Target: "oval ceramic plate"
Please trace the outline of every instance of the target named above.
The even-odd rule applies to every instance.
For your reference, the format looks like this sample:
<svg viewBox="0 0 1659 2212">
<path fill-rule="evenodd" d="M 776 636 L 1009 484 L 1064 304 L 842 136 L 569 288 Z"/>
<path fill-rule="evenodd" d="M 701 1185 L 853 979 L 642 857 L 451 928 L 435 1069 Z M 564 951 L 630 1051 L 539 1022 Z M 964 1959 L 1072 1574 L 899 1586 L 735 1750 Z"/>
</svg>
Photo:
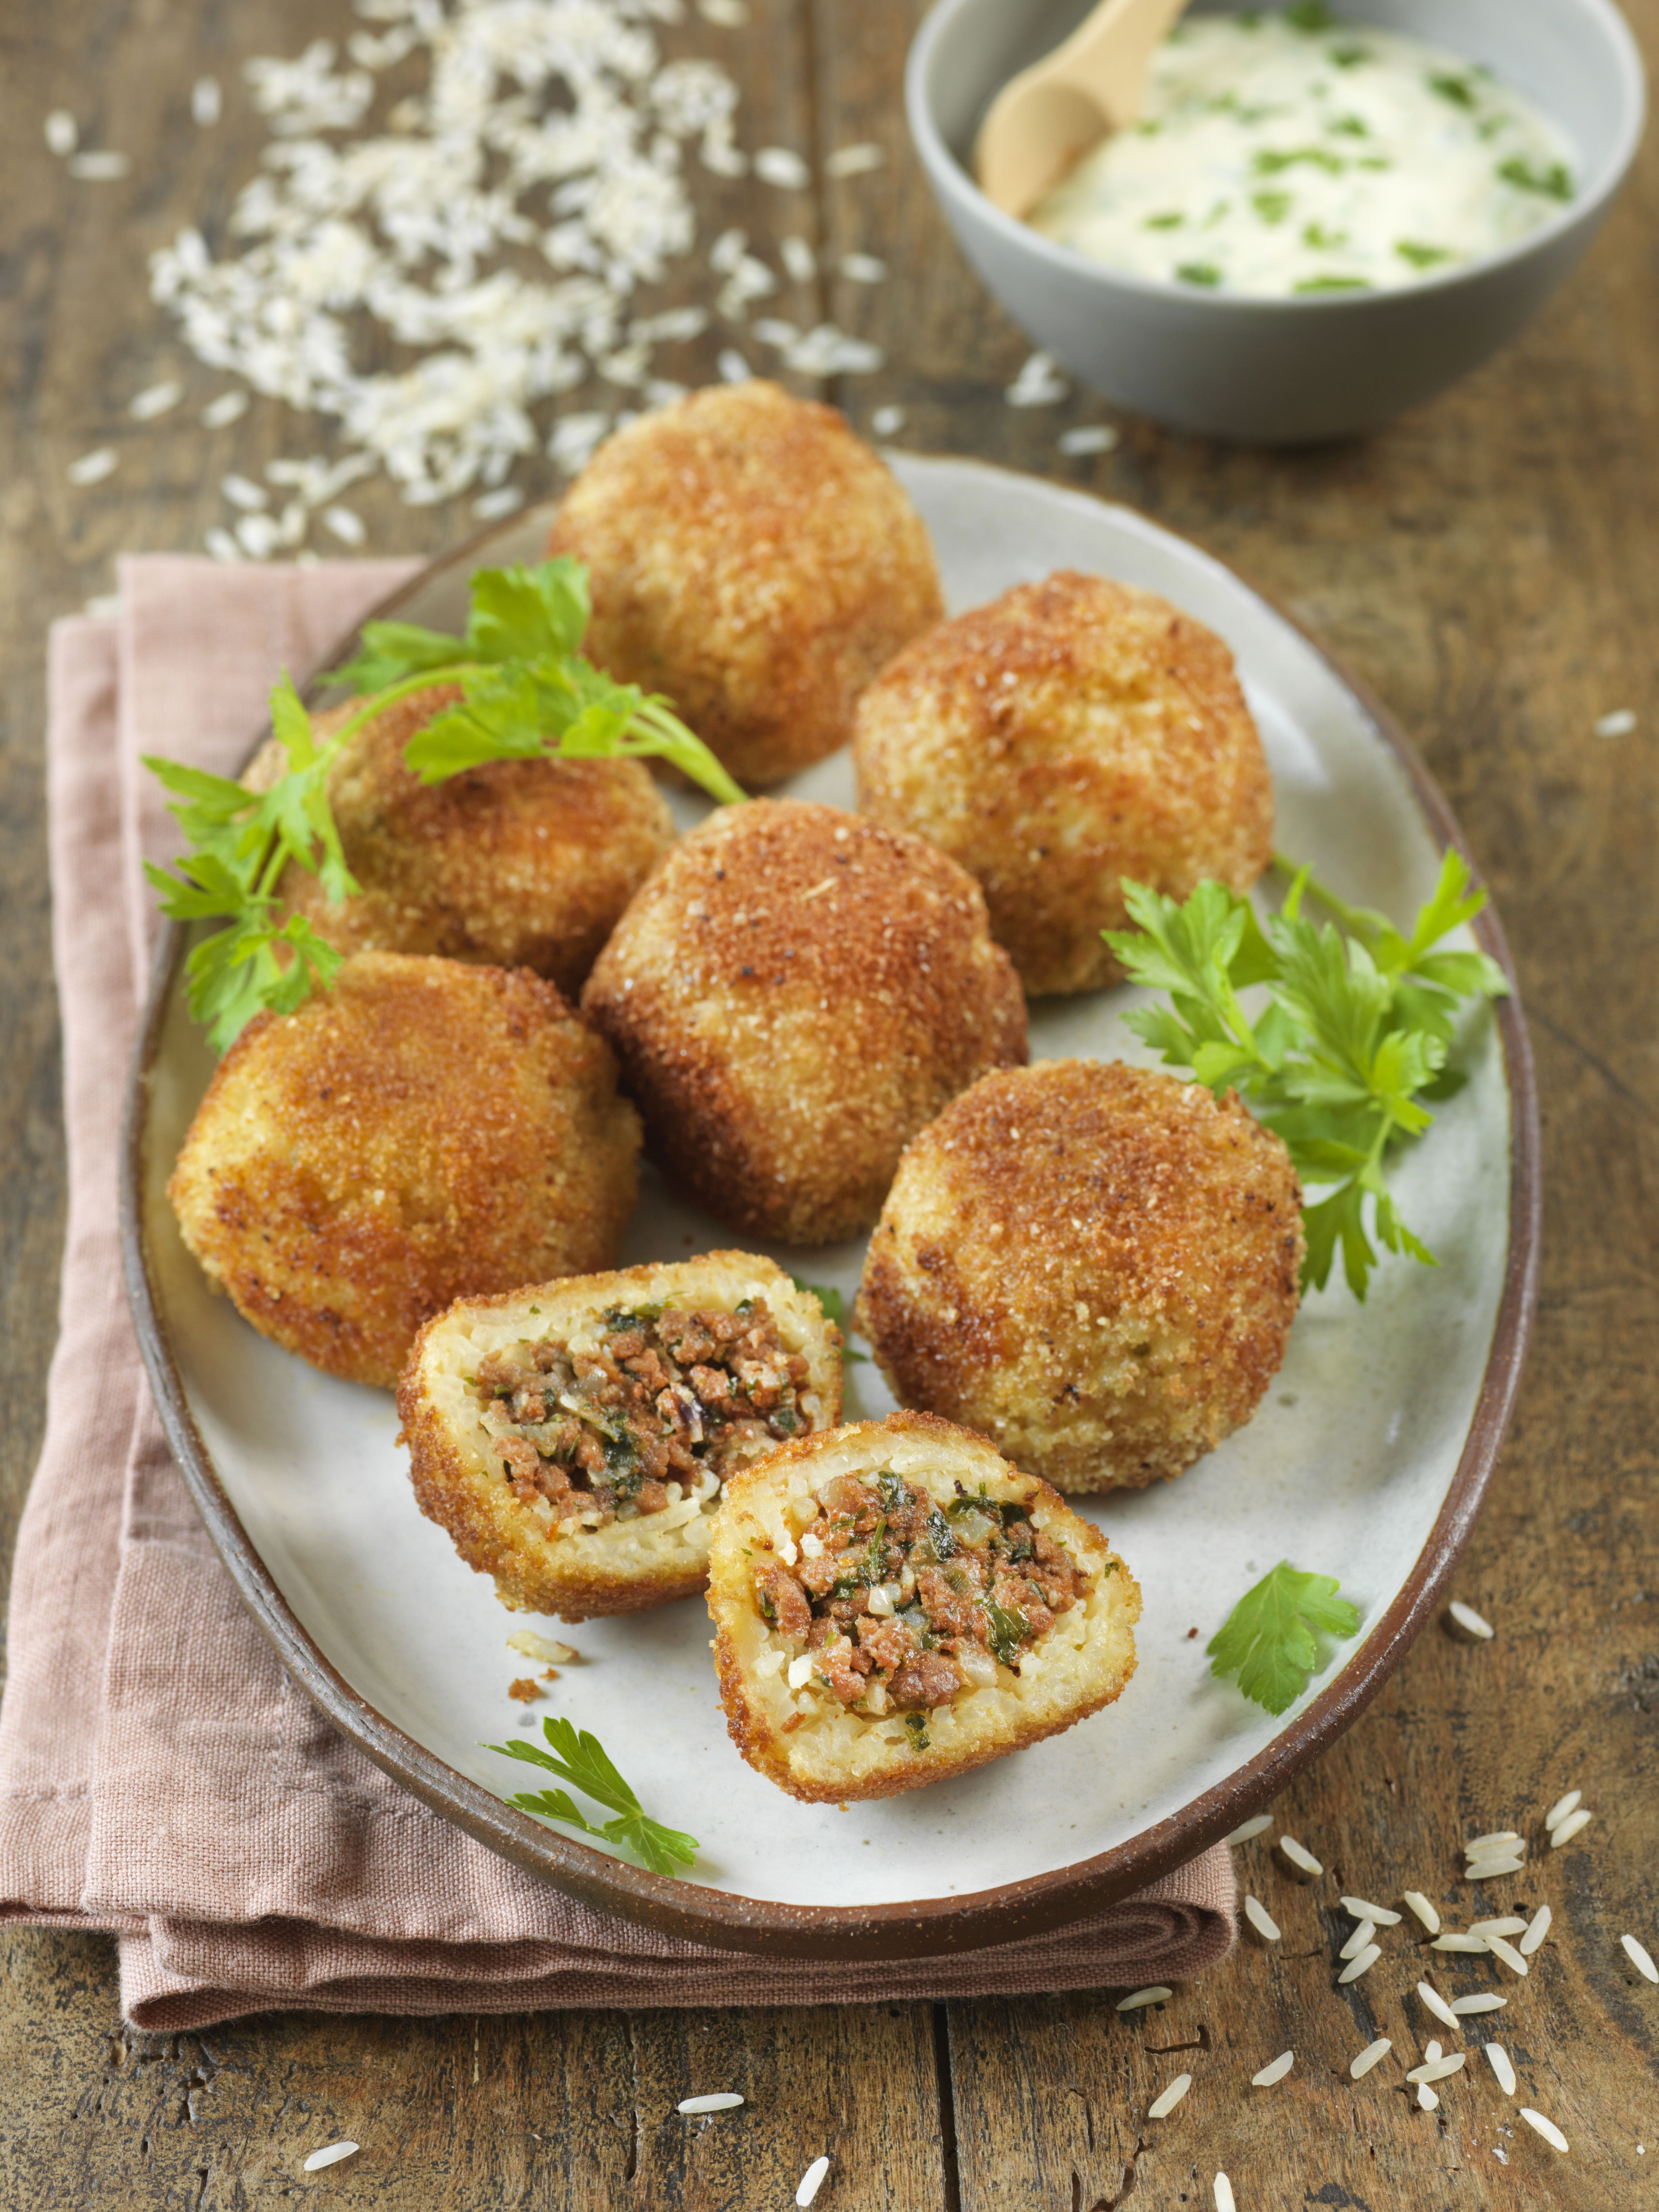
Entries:
<svg viewBox="0 0 1659 2212">
<path fill-rule="evenodd" d="M 702 1842 L 690 1879 L 659 1879 L 502 1802 L 524 1777 L 479 1746 L 527 1723 L 504 1692 L 520 1665 L 505 1639 L 521 1626 L 414 1506 L 390 1397 L 315 1373 L 256 1334 L 207 1285 L 179 1241 L 163 1185 L 211 1066 L 182 1008 L 177 942 L 161 961 L 133 1088 L 125 1164 L 129 1275 L 140 1334 L 173 1449 L 227 1565 L 284 1662 L 341 1729 L 421 1797 L 501 1851 L 593 1903 L 715 1944 L 848 1958 L 975 1947 L 1062 1923 L 1133 1890 L 1227 1832 L 1353 1719 L 1433 1611 L 1484 1489 L 1510 1410 L 1531 1307 L 1537 1237 L 1535 1113 L 1523 1027 L 1514 1000 L 1473 1017 L 1459 1051 L 1471 1079 L 1397 1171 L 1405 1213 L 1441 1260 L 1437 1269 L 1387 1261 L 1363 1310 L 1339 1286 L 1304 1303 L 1283 1370 L 1253 1423 L 1172 1486 L 1079 1503 L 1124 1553 L 1145 1591 L 1138 1672 L 1119 1704 L 1053 1740 L 948 1784 L 845 1811 L 797 1804 L 746 1766 L 726 1735 L 700 1602 L 583 1626 L 549 1706 L 599 1734 L 652 1812 Z M 893 464 L 930 526 L 953 611 L 1067 565 L 1154 589 L 1217 630 L 1234 649 L 1276 782 L 1279 843 L 1349 898 L 1406 918 L 1429 890 L 1455 824 L 1386 717 L 1291 623 L 1212 557 L 1123 508 L 970 462 L 896 455 Z M 1203 1644 L 1246 1587 L 1284 1557 L 1340 1578 L 1364 1626 L 1290 1712 L 1275 1720 L 1208 1674 Z M 474 566 L 539 557 L 550 510 L 528 513 L 421 575 L 395 603 L 405 619 L 459 629 Z M 1128 992 L 1035 1005 L 1031 1056 L 1149 1057 L 1121 1022 Z M 647 1173 L 622 1259 L 678 1258 L 734 1241 Z M 863 1259 L 861 1244 L 774 1254 L 795 1274 L 853 1293 Z M 797 780 L 793 792 L 851 805 L 852 769 L 844 753 Z M 891 1407 L 873 1366 L 848 1369 L 848 1417 Z M 1503 937 L 1489 910 L 1475 934 L 1501 960 Z"/>
</svg>

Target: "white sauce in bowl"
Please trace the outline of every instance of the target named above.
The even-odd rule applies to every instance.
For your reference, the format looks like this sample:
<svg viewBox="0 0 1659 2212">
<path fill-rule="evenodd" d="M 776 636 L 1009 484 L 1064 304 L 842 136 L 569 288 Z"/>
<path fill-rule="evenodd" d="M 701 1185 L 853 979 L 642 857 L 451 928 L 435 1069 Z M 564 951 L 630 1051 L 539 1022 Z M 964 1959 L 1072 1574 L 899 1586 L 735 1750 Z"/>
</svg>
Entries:
<svg viewBox="0 0 1659 2212">
<path fill-rule="evenodd" d="M 1042 200 L 1029 219 L 1036 230 L 1118 270 L 1200 289 L 1257 296 L 1332 294 L 1400 288 L 1498 251 L 1534 231 L 1573 198 L 1572 151 L 1559 130 L 1527 100 L 1462 58 L 1416 40 L 1340 21 L 1316 0 L 1280 11 L 1188 18 L 1155 56 L 1141 122 L 1109 137 Z"/>
</svg>

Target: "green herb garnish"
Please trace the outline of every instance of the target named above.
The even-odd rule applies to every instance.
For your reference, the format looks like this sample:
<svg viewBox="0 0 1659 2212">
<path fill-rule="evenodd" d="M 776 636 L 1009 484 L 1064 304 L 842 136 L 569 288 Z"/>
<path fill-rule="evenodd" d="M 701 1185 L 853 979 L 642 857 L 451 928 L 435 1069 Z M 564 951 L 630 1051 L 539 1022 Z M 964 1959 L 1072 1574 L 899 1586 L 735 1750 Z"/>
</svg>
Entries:
<svg viewBox="0 0 1659 2212">
<path fill-rule="evenodd" d="M 223 919 L 228 925 L 194 947 L 185 966 L 188 1009 L 222 1052 L 258 1012 L 293 1012 L 316 987 L 331 984 L 343 957 L 297 915 L 277 922 L 277 883 L 290 861 L 319 876 L 331 904 L 356 893 L 327 799 L 327 775 L 342 749 L 363 725 L 401 698 L 435 684 L 459 684 L 464 695 L 409 740 L 404 759 L 428 785 L 497 759 L 665 757 L 722 803 L 741 802 L 745 794 L 662 698 L 613 682 L 579 653 L 590 610 L 583 566 L 562 558 L 532 567 L 478 570 L 471 579 L 468 629 L 459 639 L 401 622 L 366 623 L 362 653 L 328 679 L 367 695 L 343 727 L 319 746 L 305 708 L 286 674 L 270 695 L 273 727 L 289 765 L 268 792 L 252 793 L 238 782 L 151 756 L 144 763 L 167 790 L 190 848 L 172 871 L 144 864 L 166 915 L 182 921 Z"/>
<path fill-rule="evenodd" d="M 1181 281 L 1200 287 L 1212 288 L 1218 286 L 1222 281 L 1222 271 L 1213 264 L 1200 263 L 1190 263 L 1179 265 L 1175 273 Z"/>
<path fill-rule="evenodd" d="M 1555 163 L 1546 168 L 1536 168 L 1521 157 L 1515 157 L 1499 165 L 1497 173 L 1498 178 L 1519 188 L 1570 202 L 1573 195 L 1572 176 L 1564 164 Z"/>
<path fill-rule="evenodd" d="M 1186 219 L 1183 214 L 1178 211 L 1173 211 L 1150 216 L 1145 219 L 1143 228 L 1157 230 L 1168 230 L 1181 227 L 1184 224 Z"/>
<path fill-rule="evenodd" d="M 1331 48 L 1327 57 L 1334 66 L 1346 70 L 1363 65 L 1371 58 L 1371 51 L 1356 44 Z"/>
<path fill-rule="evenodd" d="M 929 1747 L 929 1739 L 927 1733 L 926 1717 L 921 1713 L 912 1712 L 905 1714 L 904 1723 L 908 1735 L 911 1751 L 919 1753 Z"/>
<path fill-rule="evenodd" d="M 563 1789 L 514 1795 L 507 1802 L 533 1814 L 627 1849 L 653 1873 L 671 1875 L 694 1864 L 699 1844 L 695 1838 L 667 1827 L 645 1814 L 636 1796 L 592 1733 L 579 1731 L 568 1719 L 549 1718 L 544 1722 L 544 1734 L 556 1757 L 522 1740 L 484 1747 L 502 1755 L 550 1770 L 600 1805 L 610 1808 L 617 1816 L 597 1826 L 586 1818 Z"/>
<path fill-rule="evenodd" d="M 1316 294 L 1359 291 L 1367 291 L 1373 289 L 1368 281 L 1358 277 L 1331 274 L 1325 274 L 1302 280 L 1293 286 L 1292 289 L 1295 294 Z"/>
<path fill-rule="evenodd" d="M 1016 1665 L 1021 1643 L 1030 1633 L 1030 1623 L 1018 1608 L 1006 1608 L 991 1601 L 988 1606 L 990 1644 L 995 1656 L 1004 1666 L 1012 1668 Z"/>
<path fill-rule="evenodd" d="M 1429 76 L 1427 82 L 1429 88 L 1440 96 L 1455 105 L 1471 110 L 1477 105 L 1475 89 L 1467 78 L 1444 74 Z"/>
<path fill-rule="evenodd" d="M 1218 1095 L 1231 1087 L 1285 1143 L 1300 1178 L 1329 1193 L 1305 1210 L 1304 1285 L 1323 1287 L 1340 1245 L 1348 1287 L 1362 1300 L 1378 1255 L 1370 1239 L 1431 1266 L 1434 1257 L 1406 1225 L 1384 1179 L 1389 1153 L 1431 1125 L 1426 1100 L 1450 1097 L 1463 1079 L 1445 1065 L 1461 1001 L 1508 994 L 1504 971 L 1484 952 L 1435 951 L 1443 937 L 1476 915 L 1486 902 L 1460 854 L 1446 853 L 1436 889 L 1405 937 L 1380 912 L 1351 908 L 1283 860 L 1274 865 L 1293 878 L 1282 912 L 1260 925 L 1247 900 L 1214 882 L 1203 882 L 1183 904 L 1126 882 L 1127 911 L 1142 933 L 1105 933 L 1132 981 L 1170 995 L 1167 1003 L 1127 1012 L 1125 1021 L 1172 1066 L 1188 1067 Z M 1339 919 L 1349 935 L 1303 918 L 1300 904 L 1308 891 Z M 1255 1023 L 1245 1015 L 1237 993 L 1251 985 L 1267 986 L 1270 1003 Z"/>
<path fill-rule="evenodd" d="M 1310 33 L 1322 33 L 1337 27 L 1339 20 L 1323 0 L 1296 0 L 1296 3 L 1284 9 L 1284 20 L 1294 27 Z"/>
<path fill-rule="evenodd" d="M 1285 1711 L 1303 1690 L 1321 1660 L 1316 1633 L 1342 1639 L 1352 1637 L 1359 1627 L 1360 1613 L 1351 1602 L 1336 1595 L 1340 1585 L 1336 1578 L 1297 1570 L 1283 1560 L 1242 1597 L 1206 1648 L 1212 1659 L 1211 1674 L 1220 1678 L 1237 1673 L 1240 1692 L 1275 1716 Z"/>
<path fill-rule="evenodd" d="M 1454 258 L 1452 250 L 1410 240 L 1401 240 L 1396 243 L 1395 252 L 1414 267 L 1428 268 Z"/>
<path fill-rule="evenodd" d="M 1338 248 L 1346 242 L 1347 235 L 1346 232 L 1328 231 L 1322 225 L 1316 222 L 1306 224 L 1302 234 L 1302 242 L 1312 249 L 1328 251 Z"/>
<path fill-rule="evenodd" d="M 1292 195 L 1287 191 L 1265 191 L 1253 194 L 1251 204 L 1261 219 L 1270 224 L 1276 224 L 1283 221 L 1289 213 L 1292 204 Z"/>
<path fill-rule="evenodd" d="M 1371 135 L 1369 126 L 1360 116 L 1350 114 L 1335 119 L 1328 126 L 1334 134 L 1364 138 Z"/>
<path fill-rule="evenodd" d="M 1285 150 L 1261 148 L 1253 155 L 1252 168 L 1259 175 L 1273 175 L 1299 164 L 1319 167 L 1332 174 L 1342 174 L 1348 165 L 1342 158 L 1322 147 Z"/>
</svg>

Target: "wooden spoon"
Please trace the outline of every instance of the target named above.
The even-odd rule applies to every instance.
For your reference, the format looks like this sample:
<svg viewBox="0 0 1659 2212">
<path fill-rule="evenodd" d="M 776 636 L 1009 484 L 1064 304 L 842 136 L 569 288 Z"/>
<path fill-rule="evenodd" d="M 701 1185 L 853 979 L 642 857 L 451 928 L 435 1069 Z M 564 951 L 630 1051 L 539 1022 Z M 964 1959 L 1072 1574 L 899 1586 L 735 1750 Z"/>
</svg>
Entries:
<svg viewBox="0 0 1659 2212">
<path fill-rule="evenodd" d="M 1085 20 L 1059 47 L 1008 82 L 992 103 L 978 136 L 975 157 L 979 186 L 997 207 L 1021 219 L 1067 169 L 1110 131 L 1134 120 L 1140 110 L 1152 57 L 1187 3 L 1187 0 L 1102 0 Z"/>
</svg>

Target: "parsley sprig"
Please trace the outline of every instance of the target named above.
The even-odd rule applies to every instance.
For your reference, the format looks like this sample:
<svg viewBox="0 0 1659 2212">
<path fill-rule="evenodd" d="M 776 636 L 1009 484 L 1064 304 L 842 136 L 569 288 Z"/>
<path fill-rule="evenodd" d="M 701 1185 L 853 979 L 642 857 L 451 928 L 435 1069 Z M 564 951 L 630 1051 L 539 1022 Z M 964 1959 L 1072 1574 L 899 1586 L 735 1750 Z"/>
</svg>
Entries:
<svg viewBox="0 0 1659 2212">
<path fill-rule="evenodd" d="M 1237 1673 L 1241 1692 L 1274 1716 L 1283 1713 L 1301 1692 L 1321 1660 L 1317 1636 L 1346 1639 L 1357 1633 L 1361 1620 L 1356 1606 L 1336 1595 L 1340 1586 L 1335 1578 L 1298 1570 L 1283 1559 L 1241 1598 L 1206 1648 L 1217 1678 Z"/>
<path fill-rule="evenodd" d="M 497 759 L 664 757 L 722 804 L 746 797 L 705 744 L 674 715 L 666 699 L 611 680 L 580 654 L 590 611 L 586 573 L 580 562 L 562 557 L 534 566 L 480 570 L 472 576 L 467 630 L 459 638 L 405 623 L 367 623 L 359 655 L 325 679 L 364 696 L 342 727 L 319 745 L 304 706 L 286 674 L 270 693 L 273 729 L 286 754 L 287 769 L 265 792 L 157 757 L 144 761 L 170 793 L 190 848 L 172 871 L 145 864 L 166 915 L 185 922 L 222 919 L 227 926 L 197 944 L 186 962 L 187 1005 L 223 1052 L 257 1012 L 290 1012 L 336 975 L 342 958 L 301 916 L 279 917 L 278 881 L 290 861 L 318 875 L 331 904 L 356 893 L 327 799 L 327 775 L 343 748 L 374 718 L 408 695 L 441 684 L 459 685 L 463 697 L 434 716 L 405 747 L 404 761 L 428 785 Z"/>
<path fill-rule="evenodd" d="M 580 1812 L 565 1789 L 512 1795 L 508 1803 L 628 1850 L 652 1872 L 670 1876 L 692 1866 L 699 1846 L 696 1838 L 662 1825 L 645 1814 L 637 1797 L 591 1732 L 577 1730 L 568 1718 L 547 1718 L 543 1730 L 554 1756 L 523 1739 L 483 1747 L 550 1771 L 617 1816 L 597 1826 Z"/>
<path fill-rule="evenodd" d="M 1305 1209 L 1304 1284 L 1323 1287 L 1340 1248 L 1347 1285 L 1363 1301 L 1381 1246 L 1432 1267 L 1435 1257 L 1406 1224 L 1385 1179 L 1389 1156 L 1431 1123 L 1427 1102 L 1451 1097 L 1465 1079 L 1446 1063 L 1462 1001 L 1506 994 L 1504 971 L 1485 953 L 1435 949 L 1486 903 L 1460 854 L 1447 852 L 1437 886 L 1406 936 L 1378 911 L 1350 907 L 1286 861 L 1275 864 L 1292 879 L 1282 911 L 1261 924 L 1246 899 L 1212 880 L 1201 883 L 1184 904 L 1126 881 L 1127 906 L 1139 931 L 1105 933 L 1132 981 L 1169 994 L 1167 1003 L 1127 1012 L 1127 1024 L 1170 1066 L 1188 1068 L 1217 1094 L 1231 1087 L 1285 1141 L 1301 1180 L 1328 1193 Z M 1347 934 L 1304 917 L 1301 903 L 1309 892 L 1340 921 Z M 1267 1006 L 1252 1021 L 1238 996 L 1251 986 L 1266 986 Z"/>
</svg>

